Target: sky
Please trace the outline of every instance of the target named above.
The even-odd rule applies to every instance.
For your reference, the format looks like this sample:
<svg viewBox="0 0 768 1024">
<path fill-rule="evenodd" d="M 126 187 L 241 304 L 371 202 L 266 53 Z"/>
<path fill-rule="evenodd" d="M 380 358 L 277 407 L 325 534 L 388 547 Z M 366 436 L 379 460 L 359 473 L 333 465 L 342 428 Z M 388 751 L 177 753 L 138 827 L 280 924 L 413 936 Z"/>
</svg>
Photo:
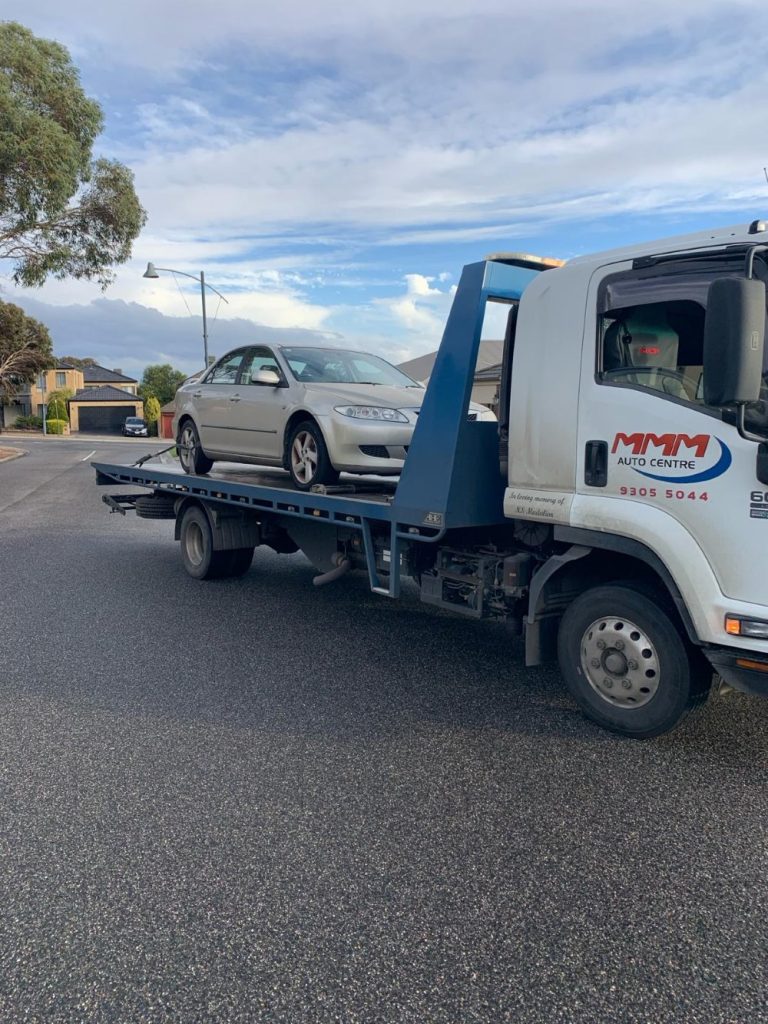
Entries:
<svg viewBox="0 0 768 1024">
<path fill-rule="evenodd" d="M 288 6 L 255 0 L 94 2 L 90 0 L 3 0 L 2 15 L 69 47 L 87 92 L 102 104 L 106 124 L 94 152 L 130 165 L 149 221 L 107 292 L 89 282 L 53 281 L 38 289 L 18 290 L 0 262 L 0 298 L 18 303 L 50 327 L 57 354 L 89 356 L 139 377 L 145 364 L 168 361 L 189 373 L 203 365 L 199 288 L 182 277 L 141 278 L 147 262 L 206 277 L 228 300 L 209 293 L 210 350 L 214 355 L 250 340 L 340 345 L 374 351 L 396 363 L 436 348 L 462 266 L 496 250 L 523 251 L 562 257 L 768 216 L 768 66 L 761 46 L 768 34 L 768 4 L 754 0 L 644 0 L 643 4 L 601 0 L 405 0 L 338 2 L 295 0 Z"/>
</svg>

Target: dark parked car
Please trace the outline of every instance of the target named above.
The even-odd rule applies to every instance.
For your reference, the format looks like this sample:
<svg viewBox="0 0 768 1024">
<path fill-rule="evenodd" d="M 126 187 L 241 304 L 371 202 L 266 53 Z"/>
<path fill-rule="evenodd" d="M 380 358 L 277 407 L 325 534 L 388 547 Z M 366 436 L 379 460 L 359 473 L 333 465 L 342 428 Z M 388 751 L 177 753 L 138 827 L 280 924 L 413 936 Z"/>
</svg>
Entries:
<svg viewBox="0 0 768 1024">
<path fill-rule="evenodd" d="M 124 422 L 122 429 L 123 436 L 127 436 L 148 437 L 148 428 L 146 422 L 142 418 L 136 417 L 128 417 Z"/>
</svg>

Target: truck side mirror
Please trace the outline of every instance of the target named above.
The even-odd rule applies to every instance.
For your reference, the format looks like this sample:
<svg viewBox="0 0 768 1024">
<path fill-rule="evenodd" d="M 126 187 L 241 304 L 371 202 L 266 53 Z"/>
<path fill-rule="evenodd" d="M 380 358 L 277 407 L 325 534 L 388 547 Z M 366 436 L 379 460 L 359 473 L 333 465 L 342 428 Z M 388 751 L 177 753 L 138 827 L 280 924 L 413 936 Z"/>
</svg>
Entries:
<svg viewBox="0 0 768 1024">
<path fill-rule="evenodd" d="M 250 381 L 254 384 L 268 386 L 280 386 L 281 382 L 281 378 L 276 371 L 268 369 L 261 369 L 253 373 Z"/>
<path fill-rule="evenodd" d="M 704 400 L 707 405 L 718 407 L 740 405 L 757 400 L 760 394 L 766 319 L 766 287 L 762 280 L 746 278 L 717 278 L 709 285 L 705 323 L 703 354 Z"/>
</svg>

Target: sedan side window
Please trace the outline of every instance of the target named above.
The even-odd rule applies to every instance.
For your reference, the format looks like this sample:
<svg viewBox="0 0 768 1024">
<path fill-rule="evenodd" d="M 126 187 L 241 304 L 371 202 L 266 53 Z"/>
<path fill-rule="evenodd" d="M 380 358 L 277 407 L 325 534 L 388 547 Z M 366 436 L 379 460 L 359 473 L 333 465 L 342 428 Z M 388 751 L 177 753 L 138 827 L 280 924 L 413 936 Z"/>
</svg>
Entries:
<svg viewBox="0 0 768 1024">
<path fill-rule="evenodd" d="M 284 374 L 271 350 L 264 347 L 249 349 L 241 369 L 241 383 L 249 384 L 253 375 L 262 370 L 269 370 L 277 373 L 280 378 L 284 380 Z"/>
<path fill-rule="evenodd" d="M 214 384 L 235 384 L 237 381 L 238 374 L 245 350 L 241 349 L 223 358 L 213 369 L 206 383 Z"/>
</svg>

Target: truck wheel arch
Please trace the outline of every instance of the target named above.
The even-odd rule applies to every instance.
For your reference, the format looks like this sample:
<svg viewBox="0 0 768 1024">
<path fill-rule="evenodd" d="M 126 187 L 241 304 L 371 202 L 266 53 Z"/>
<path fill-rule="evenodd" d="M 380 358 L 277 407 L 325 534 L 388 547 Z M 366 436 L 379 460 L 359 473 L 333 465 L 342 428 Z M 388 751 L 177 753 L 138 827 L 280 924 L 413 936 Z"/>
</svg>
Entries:
<svg viewBox="0 0 768 1024">
<path fill-rule="evenodd" d="M 561 554 L 552 556 L 534 576 L 530 592 L 527 625 L 530 629 L 545 620 L 548 605 L 552 607 L 554 592 L 561 588 L 565 578 L 572 580 L 576 588 L 583 579 L 584 587 L 637 578 L 633 585 L 640 591 L 655 590 L 668 597 L 671 611 L 676 612 L 678 620 L 690 642 L 697 646 L 702 646 L 684 600 L 670 572 L 658 555 L 641 542 L 633 539 L 573 527 L 555 527 L 554 540 L 570 543 L 571 547 Z M 558 609 L 563 612 L 567 602 Z M 610 561 L 605 560 L 605 555 L 611 555 Z"/>
</svg>

